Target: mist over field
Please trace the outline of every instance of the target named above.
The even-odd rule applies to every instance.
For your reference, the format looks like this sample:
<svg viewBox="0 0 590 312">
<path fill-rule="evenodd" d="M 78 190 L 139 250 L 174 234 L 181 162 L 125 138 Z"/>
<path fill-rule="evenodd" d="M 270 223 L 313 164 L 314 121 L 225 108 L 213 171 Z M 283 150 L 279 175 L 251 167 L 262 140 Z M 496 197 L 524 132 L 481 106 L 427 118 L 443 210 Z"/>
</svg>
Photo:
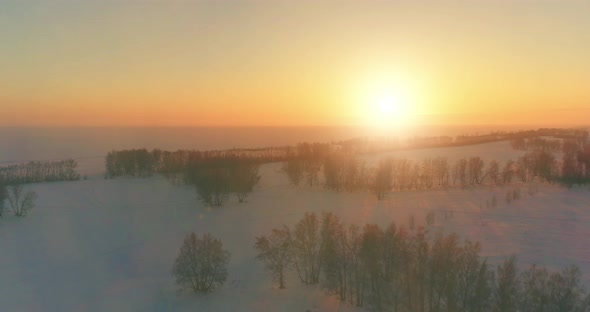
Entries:
<svg viewBox="0 0 590 312">
<path fill-rule="evenodd" d="M 401 165 L 406 161 L 425 167 L 433 158 L 443 159 L 451 165 L 443 184 L 398 185 L 399 173 L 381 199 L 373 194 L 372 175 L 367 177 L 368 189 L 345 191 L 331 188 L 328 179 L 328 157 L 317 177 L 317 184 L 309 185 L 306 179 L 296 186 L 285 171 L 286 161 L 260 163 L 256 185 L 243 203 L 232 196 L 224 198 L 221 207 L 204 201 L 198 184 L 184 183 L 166 173 L 143 176 L 128 173 L 118 177 L 107 174 L 116 151 L 134 148 L 161 148 L 165 151 L 239 148 L 292 145 L 302 152 L 304 147 L 336 146 L 360 134 L 349 128 L 274 128 L 202 128 L 196 129 L 10 129 L 0 139 L 7 154 L 2 154 L 3 167 L 33 160 L 63 159 L 71 154 L 78 164 L 77 170 L 84 178 L 76 181 L 24 184 L 25 189 L 37 193 L 36 205 L 25 219 L 6 215 L 0 220 L 0 244 L 3 256 L 0 261 L 0 301 L 12 311 L 55 311 L 74 310 L 97 311 L 190 311 L 195 309 L 213 311 L 352 311 L 377 309 L 373 297 L 361 309 L 338 296 L 323 284 L 304 285 L 292 265 L 286 272 L 286 289 L 279 289 L 276 281 L 257 258 L 254 239 L 284 225 L 293 229 L 308 212 L 322 216 L 331 212 L 347 224 L 374 224 L 385 229 L 392 222 L 412 233 L 423 227 L 434 240 L 436 235 L 456 233 L 459 240 L 467 239 L 480 244 L 479 256 L 494 270 L 512 255 L 518 256 L 517 269 L 524 272 L 534 264 L 556 273 L 573 264 L 582 272 L 580 283 L 585 286 L 590 282 L 590 256 L 583 239 L 590 234 L 590 210 L 590 190 L 578 185 L 570 189 L 537 177 L 520 181 L 518 170 L 512 183 L 495 182 L 488 176 L 488 164 L 498 161 L 500 170 L 511 160 L 523 160 L 540 144 L 560 142 L 549 137 L 539 141 L 525 139 L 526 148 L 520 150 L 515 139 L 447 147 L 410 148 L 356 155 L 371 170 L 379 170 L 387 160 Z M 183 239 L 190 231 L 200 236 L 208 233 L 220 240 L 231 255 L 225 283 L 209 294 L 178 293 L 171 270 Z M 464 159 L 481 159 L 486 174 L 484 180 L 459 184 L 455 167 Z M 487 133 L 485 129 L 460 128 L 436 132 L 435 137 L 469 134 L 476 138 Z M 561 160 L 562 152 L 552 147 L 556 158 Z M 418 134 L 404 137 L 416 143 Z M 300 145 L 307 140 L 319 143 L 315 145 Z M 352 155 L 336 151 L 334 157 Z"/>
</svg>

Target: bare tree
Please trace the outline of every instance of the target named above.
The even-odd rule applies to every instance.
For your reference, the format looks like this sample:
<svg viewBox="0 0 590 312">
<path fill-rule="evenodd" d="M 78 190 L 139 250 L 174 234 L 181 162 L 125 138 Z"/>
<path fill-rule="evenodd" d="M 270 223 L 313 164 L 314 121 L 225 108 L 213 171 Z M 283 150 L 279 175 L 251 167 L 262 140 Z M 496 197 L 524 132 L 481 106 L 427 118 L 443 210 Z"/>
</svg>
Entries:
<svg viewBox="0 0 590 312">
<path fill-rule="evenodd" d="M 468 171 L 470 179 L 470 184 L 473 185 L 477 184 L 481 184 L 485 176 L 483 176 L 484 161 L 478 156 L 475 156 L 470 158 L 468 164 Z"/>
<path fill-rule="evenodd" d="M 367 291 L 377 299 L 377 302 L 384 295 L 385 291 L 384 283 L 382 283 L 383 269 L 383 256 L 385 252 L 384 247 L 384 233 L 378 224 L 366 224 L 363 229 L 360 239 L 360 245 L 358 251 L 358 256 L 365 278 L 359 277 L 357 282 L 364 284 L 362 287 L 368 287 Z M 364 294 L 362 292 L 360 297 L 357 300 L 357 305 L 363 305 Z"/>
<path fill-rule="evenodd" d="M 460 183 L 461 186 L 464 187 L 467 185 L 467 167 L 468 163 L 466 159 L 458 159 L 453 168 L 453 183 L 455 184 Z"/>
<path fill-rule="evenodd" d="M 548 284 L 549 274 L 547 269 L 533 265 L 529 268 L 521 273 L 520 277 L 522 284 L 522 291 L 520 295 L 520 307 L 521 311 L 548 311 L 550 296 Z"/>
<path fill-rule="evenodd" d="M 21 217 L 25 217 L 28 213 L 34 206 L 34 202 L 37 198 L 37 194 L 33 191 L 24 192 L 22 185 L 17 184 L 10 187 L 8 193 L 8 200 L 11 206 L 13 212 L 15 216 Z"/>
<path fill-rule="evenodd" d="M 502 183 L 504 184 L 511 183 L 513 174 L 514 174 L 514 170 L 513 168 L 514 162 L 511 160 L 510 160 L 506 162 L 502 170 L 501 175 Z"/>
<path fill-rule="evenodd" d="M 176 259 L 172 271 L 177 283 L 181 289 L 189 289 L 195 292 L 207 292 L 224 283 L 227 277 L 227 266 L 231 256 L 229 252 L 223 249 L 222 243 L 208 234 L 204 234 L 201 240 L 193 231 L 185 237 L 184 242 Z"/>
<path fill-rule="evenodd" d="M 437 181 L 438 186 L 442 187 L 446 187 L 448 185 L 449 173 L 449 165 L 447 159 L 443 157 L 437 157 L 433 159 L 434 170 L 434 174 Z"/>
<path fill-rule="evenodd" d="M 572 265 L 565 268 L 560 272 L 553 273 L 549 278 L 548 282 L 551 304 L 551 309 L 548 311 L 557 311 L 561 312 L 570 311 L 588 311 L 590 308 L 587 303 L 582 302 L 586 291 L 581 281 L 581 273 L 579 267 Z"/>
<path fill-rule="evenodd" d="M 256 238 L 255 248 L 258 250 L 258 259 L 265 263 L 267 269 L 272 272 L 274 280 L 279 282 L 279 288 L 283 289 L 286 288 L 285 273 L 292 261 L 292 254 L 291 250 L 292 246 L 292 241 L 290 231 L 286 225 L 281 228 L 273 228 L 271 234 L 268 236 L 261 236 Z"/>
<path fill-rule="evenodd" d="M 345 301 L 348 297 L 348 291 L 350 287 L 349 282 L 348 265 L 350 256 L 348 236 L 343 224 L 338 217 L 332 213 L 326 213 L 322 215 L 321 238 L 324 246 L 322 270 L 326 279 L 325 286 L 339 297 L 341 301 Z"/>
<path fill-rule="evenodd" d="M 350 156 L 345 159 L 344 167 L 343 180 L 344 186 L 346 191 L 350 192 L 361 189 L 366 187 L 367 182 L 366 181 L 367 176 L 367 172 L 364 161 L 360 161 L 357 157 Z"/>
<path fill-rule="evenodd" d="M 516 258 L 513 256 L 504 261 L 501 265 L 498 266 L 494 280 L 494 294 L 493 311 L 516 311 L 519 297 L 520 285 L 516 264 Z"/>
<path fill-rule="evenodd" d="M 497 161 L 493 160 L 489 163 L 487 170 L 486 171 L 486 175 L 489 180 L 495 184 L 499 183 L 498 182 L 498 178 L 500 173 L 499 164 Z"/>
<path fill-rule="evenodd" d="M 345 158 L 339 155 L 335 154 L 326 158 L 324 162 L 324 170 L 323 170 L 325 182 L 325 187 L 332 190 L 338 191 L 342 188 L 344 181 L 344 173 L 345 165 L 344 167 Z"/>
<path fill-rule="evenodd" d="M 479 254 L 480 250 L 480 245 L 467 240 L 458 251 L 457 266 L 457 294 L 459 311 L 482 311 L 487 304 L 491 293 L 491 289 L 488 281 L 489 270 L 486 262 L 480 260 Z"/>
<path fill-rule="evenodd" d="M 380 161 L 376 169 L 373 184 L 373 191 L 376 195 L 379 200 L 383 199 L 386 193 L 390 191 L 392 187 L 393 177 L 393 160 L 388 158 Z"/>
<path fill-rule="evenodd" d="M 397 188 L 401 190 L 410 188 L 410 175 L 412 166 L 412 162 L 410 160 L 403 158 L 405 159 L 399 159 L 394 162 L 394 175 L 397 181 Z"/>
<path fill-rule="evenodd" d="M 298 186 L 304 175 L 305 166 L 303 160 L 298 158 L 294 158 L 286 161 L 283 165 L 282 169 L 286 174 L 289 180 L 293 185 Z"/>
<path fill-rule="evenodd" d="M 320 225 L 316 213 L 305 213 L 304 217 L 296 224 L 294 232 L 294 238 L 292 242 L 294 263 L 301 281 L 306 284 L 318 284 L 321 270 L 324 247 L 320 235 Z"/>
</svg>

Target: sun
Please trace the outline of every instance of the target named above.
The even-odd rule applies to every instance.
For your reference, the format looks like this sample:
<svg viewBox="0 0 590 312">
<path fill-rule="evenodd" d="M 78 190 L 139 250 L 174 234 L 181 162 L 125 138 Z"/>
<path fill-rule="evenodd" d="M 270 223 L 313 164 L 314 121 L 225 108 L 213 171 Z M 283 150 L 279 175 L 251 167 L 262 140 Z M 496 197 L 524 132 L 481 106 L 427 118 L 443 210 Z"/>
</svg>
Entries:
<svg viewBox="0 0 590 312">
<path fill-rule="evenodd" d="M 376 92 L 367 102 L 365 108 L 368 120 L 366 121 L 371 127 L 388 128 L 399 128 L 403 126 L 407 126 L 411 121 L 413 112 L 412 111 L 412 104 L 408 96 L 401 90 L 394 88 L 389 88 Z"/>
<path fill-rule="evenodd" d="M 387 114 L 392 114 L 396 111 L 397 107 L 399 101 L 395 99 L 395 97 L 391 95 L 383 95 L 378 99 L 377 103 L 380 113 Z"/>
<path fill-rule="evenodd" d="M 400 130 L 406 129 L 415 123 L 419 105 L 418 90 L 419 81 L 413 78 L 409 73 L 391 70 L 393 71 L 375 72 L 366 75 L 362 75 L 357 88 L 357 108 L 358 116 L 363 119 L 358 121 L 370 128 L 373 128 L 383 133 L 393 130 Z"/>
<path fill-rule="evenodd" d="M 423 110 L 424 104 L 423 93 L 424 95 L 423 81 L 416 78 L 416 75 L 411 75 L 411 72 L 390 70 L 392 71 L 371 72 L 365 75 L 360 75 L 355 88 L 356 92 L 356 110 L 357 121 L 378 135 L 402 135 L 409 132 L 415 127 L 419 125 L 422 121 L 420 116 L 424 115 Z"/>
</svg>

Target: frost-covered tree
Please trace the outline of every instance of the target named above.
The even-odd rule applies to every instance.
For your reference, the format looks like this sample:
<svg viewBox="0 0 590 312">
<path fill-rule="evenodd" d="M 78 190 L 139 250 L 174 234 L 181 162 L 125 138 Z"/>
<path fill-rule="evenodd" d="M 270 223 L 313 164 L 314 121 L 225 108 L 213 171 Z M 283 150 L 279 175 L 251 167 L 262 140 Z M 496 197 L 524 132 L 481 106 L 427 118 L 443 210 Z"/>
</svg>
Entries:
<svg viewBox="0 0 590 312">
<path fill-rule="evenodd" d="M 501 175 L 501 180 L 503 184 L 508 184 L 512 182 L 512 178 L 514 173 L 514 163 L 512 160 L 508 160 L 505 164 L 502 170 Z"/>
<path fill-rule="evenodd" d="M 272 272 L 274 280 L 279 282 L 279 288 L 283 289 L 286 288 L 286 280 L 285 275 L 288 268 L 292 262 L 292 241 L 290 231 L 286 225 L 281 228 L 274 228 L 270 235 L 257 237 L 256 240 L 255 247 L 258 252 L 257 258 L 263 262 L 266 266 L 266 268 Z"/>
<path fill-rule="evenodd" d="M 500 265 L 497 268 L 494 280 L 494 286 L 493 311 L 517 311 L 518 302 L 520 294 L 520 284 L 517 267 L 516 266 L 516 258 L 513 256 L 507 259 Z"/>
<path fill-rule="evenodd" d="M 298 186 L 304 176 L 305 165 L 303 159 L 294 158 L 286 161 L 283 165 L 282 169 L 285 173 L 290 181 L 293 185 Z"/>
<path fill-rule="evenodd" d="M 392 189 L 393 177 L 393 160 L 389 158 L 381 160 L 375 170 L 375 174 L 372 189 L 376 195 L 379 200 L 383 199 L 386 193 Z"/>
<path fill-rule="evenodd" d="M 8 200 L 11 206 L 13 212 L 15 216 L 21 217 L 25 217 L 28 213 L 34 206 L 34 203 L 38 195 L 33 191 L 25 192 L 21 185 L 17 184 L 8 188 Z"/>
<path fill-rule="evenodd" d="M 494 160 L 492 160 L 488 165 L 485 176 L 493 183 L 498 185 L 498 178 L 500 174 L 500 167 L 498 162 Z"/>
<path fill-rule="evenodd" d="M 468 183 L 467 178 L 467 171 L 468 161 L 465 159 L 460 159 L 458 160 L 457 160 L 453 168 L 453 182 L 455 185 L 460 183 L 461 187 L 465 187 Z"/>
<path fill-rule="evenodd" d="M 468 162 L 468 169 L 467 167 L 469 178 L 469 182 L 471 185 L 480 184 L 482 183 L 484 177 L 483 174 L 483 169 L 485 165 L 483 160 L 478 156 L 474 156 L 476 157 L 471 157 Z"/>
<path fill-rule="evenodd" d="M 321 231 L 321 239 L 324 246 L 324 251 L 322 254 L 322 269 L 325 280 L 324 284 L 329 290 L 338 295 L 341 301 L 347 300 L 349 286 L 348 275 L 348 265 L 349 255 L 348 240 L 344 226 L 337 215 L 330 212 L 322 214 Z"/>
<path fill-rule="evenodd" d="M 295 267 L 302 282 L 306 284 L 318 284 L 322 265 L 322 260 L 324 249 L 324 245 L 320 236 L 320 223 L 315 213 L 305 213 L 304 217 L 298 222 L 295 226 L 292 244 Z"/>
<path fill-rule="evenodd" d="M 223 285 L 227 277 L 227 268 L 230 258 L 230 252 L 224 249 L 222 243 L 209 234 L 205 234 L 200 239 L 193 231 L 185 237 L 184 242 L 176 259 L 172 270 L 177 284 L 181 290 L 191 290 L 195 292 L 208 292 L 217 287 Z"/>
</svg>

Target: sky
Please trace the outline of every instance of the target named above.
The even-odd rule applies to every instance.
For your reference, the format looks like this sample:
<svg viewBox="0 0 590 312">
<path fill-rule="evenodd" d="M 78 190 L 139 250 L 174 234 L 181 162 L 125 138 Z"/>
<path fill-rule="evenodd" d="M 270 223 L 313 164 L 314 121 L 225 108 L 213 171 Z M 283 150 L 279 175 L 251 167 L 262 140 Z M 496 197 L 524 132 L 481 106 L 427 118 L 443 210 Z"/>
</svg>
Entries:
<svg viewBox="0 0 590 312">
<path fill-rule="evenodd" d="M 479 0 L 465 1 L 280 1 L 275 1 L 73 0 L 18 1 L 0 0 L 0 126 L 247 126 L 366 125 L 378 123 L 493 124 L 536 124 L 546 126 L 590 124 L 590 1 Z"/>
</svg>

